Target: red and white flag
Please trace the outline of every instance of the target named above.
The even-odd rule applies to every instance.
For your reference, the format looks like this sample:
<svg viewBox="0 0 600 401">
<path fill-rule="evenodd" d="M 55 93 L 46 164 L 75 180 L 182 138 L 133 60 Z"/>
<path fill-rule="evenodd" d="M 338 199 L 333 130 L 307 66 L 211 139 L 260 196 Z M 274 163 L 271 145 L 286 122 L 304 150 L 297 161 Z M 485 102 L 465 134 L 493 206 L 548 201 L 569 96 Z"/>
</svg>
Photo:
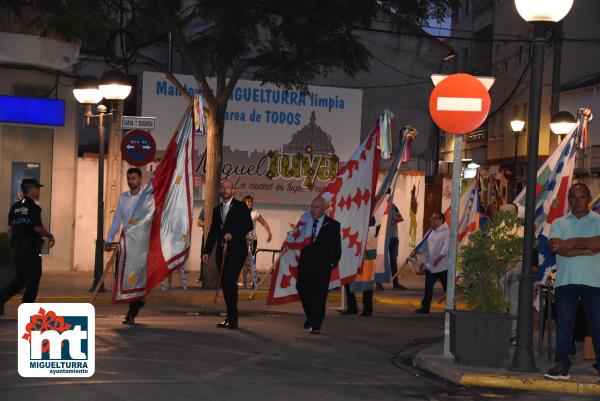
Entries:
<svg viewBox="0 0 600 401">
<path fill-rule="evenodd" d="M 113 302 L 130 302 L 144 297 L 164 279 L 170 272 L 183 266 L 189 254 L 191 239 L 193 188 L 194 121 L 192 110 L 188 109 L 182 122 L 172 137 L 163 157 L 151 180 L 142 191 L 139 201 L 128 224 L 122 230 L 120 241 L 120 251 L 113 277 Z"/>
<path fill-rule="evenodd" d="M 370 216 L 371 216 L 376 187 L 380 156 L 380 152 L 377 148 L 379 129 L 377 125 L 334 178 L 318 195 L 328 201 L 328 216 L 338 221 L 341 227 L 342 253 L 339 265 L 333 270 L 330 280 L 330 290 L 351 281 L 361 265 L 364 257 Z M 281 255 L 276 264 L 266 304 L 280 304 L 294 301 L 299 299 L 296 286 L 300 253 L 304 246 L 311 242 L 312 215 L 309 208 L 303 215 L 284 243 L 288 250 Z"/>
</svg>

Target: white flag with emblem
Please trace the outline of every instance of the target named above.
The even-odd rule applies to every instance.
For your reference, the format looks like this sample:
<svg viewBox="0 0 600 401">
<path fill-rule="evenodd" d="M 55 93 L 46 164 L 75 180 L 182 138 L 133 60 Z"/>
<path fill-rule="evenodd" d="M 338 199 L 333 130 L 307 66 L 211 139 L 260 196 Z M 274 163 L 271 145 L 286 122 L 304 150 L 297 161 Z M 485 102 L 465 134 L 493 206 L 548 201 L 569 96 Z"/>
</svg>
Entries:
<svg viewBox="0 0 600 401">
<path fill-rule="evenodd" d="M 113 302 L 130 302 L 144 297 L 164 279 L 173 269 L 182 268 L 189 254 L 191 239 L 193 188 L 193 160 L 194 152 L 193 113 L 189 107 L 181 124 L 173 136 L 153 177 L 143 190 L 130 220 L 121 232 L 119 257 L 114 271 Z"/>
</svg>

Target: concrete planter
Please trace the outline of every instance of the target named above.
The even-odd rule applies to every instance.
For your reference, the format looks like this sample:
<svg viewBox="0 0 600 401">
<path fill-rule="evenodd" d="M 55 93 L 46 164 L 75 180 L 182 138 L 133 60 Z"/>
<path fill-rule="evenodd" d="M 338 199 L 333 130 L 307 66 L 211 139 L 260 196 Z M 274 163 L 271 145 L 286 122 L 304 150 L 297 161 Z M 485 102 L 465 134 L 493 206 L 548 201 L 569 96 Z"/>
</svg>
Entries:
<svg viewBox="0 0 600 401">
<path fill-rule="evenodd" d="M 512 316 L 507 314 L 491 314 L 463 311 L 453 311 L 450 315 L 450 348 L 455 357 L 456 364 L 492 367 L 501 367 L 509 356 L 510 346 L 510 337 L 512 321 Z"/>
</svg>

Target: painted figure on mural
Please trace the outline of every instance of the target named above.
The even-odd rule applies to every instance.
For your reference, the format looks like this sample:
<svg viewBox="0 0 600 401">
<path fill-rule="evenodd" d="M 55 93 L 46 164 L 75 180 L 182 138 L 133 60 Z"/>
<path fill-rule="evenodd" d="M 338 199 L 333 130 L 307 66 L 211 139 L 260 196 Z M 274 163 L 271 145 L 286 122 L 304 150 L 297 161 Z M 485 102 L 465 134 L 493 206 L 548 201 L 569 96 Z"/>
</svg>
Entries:
<svg viewBox="0 0 600 401">
<path fill-rule="evenodd" d="M 417 221 L 416 216 L 418 209 L 418 202 L 417 197 L 418 189 L 414 184 L 411 191 L 411 197 L 409 218 L 410 218 L 409 236 L 410 240 L 409 244 L 409 248 L 413 250 L 416 245 L 417 227 Z"/>
</svg>

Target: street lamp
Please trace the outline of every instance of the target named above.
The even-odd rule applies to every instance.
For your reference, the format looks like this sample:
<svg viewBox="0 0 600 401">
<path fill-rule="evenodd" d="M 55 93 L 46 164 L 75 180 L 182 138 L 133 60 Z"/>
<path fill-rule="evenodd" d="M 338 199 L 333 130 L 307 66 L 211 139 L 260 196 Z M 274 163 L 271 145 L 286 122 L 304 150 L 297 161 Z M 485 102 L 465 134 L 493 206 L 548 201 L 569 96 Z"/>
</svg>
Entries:
<svg viewBox="0 0 600 401">
<path fill-rule="evenodd" d="M 512 131 L 517 134 L 521 132 L 523 130 L 525 123 L 525 121 L 517 119 L 510 121 Z"/>
<path fill-rule="evenodd" d="M 518 158 L 519 136 L 523 130 L 525 125 L 525 120 L 515 119 L 510 122 L 511 128 L 515 136 L 515 140 L 514 163 L 514 168 L 513 175 L 514 173 L 513 182 L 513 201 L 517 197 L 518 193 L 517 190 L 518 190 L 516 181 L 517 175 Z"/>
<path fill-rule="evenodd" d="M 526 191 L 525 216 L 522 273 L 519 280 L 519 293 L 517 327 L 517 345 L 512 362 L 511 369 L 519 371 L 536 371 L 533 349 L 533 285 L 534 277 L 531 273 L 531 266 L 533 253 L 536 193 L 536 178 L 537 174 L 541 102 L 543 80 L 544 52 L 546 44 L 546 29 L 564 18 L 572 8 L 573 0 L 514 0 L 518 12 L 525 21 L 532 23 L 533 27 L 533 39 L 531 43 L 533 51 L 531 75 L 529 120 L 528 157 L 526 180 L 528 191 Z"/>
<path fill-rule="evenodd" d="M 128 97 L 131 91 L 131 85 L 127 76 L 119 71 L 109 71 L 103 75 L 99 84 L 99 89 L 103 97 L 110 100 L 123 100 Z"/>
<path fill-rule="evenodd" d="M 103 283 L 100 282 L 103 272 L 104 216 L 104 166 L 105 116 L 113 116 L 114 114 L 108 111 L 107 107 L 101 104 L 97 106 L 97 116 L 92 113 L 92 105 L 99 103 L 104 98 L 113 101 L 118 101 L 123 100 L 129 95 L 131 88 L 126 75 L 116 71 L 112 71 L 105 74 L 100 81 L 91 76 L 85 76 L 80 78 L 76 81 L 73 89 L 73 93 L 78 102 L 86 106 L 85 119 L 86 125 L 90 126 L 93 118 L 98 118 L 99 146 L 98 154 L 99 156 L 98 171 L 97 228 L 95 250 L 94 279 L 91 290 L 93 290 L 100 284 L 103 291 Z"/>
<path fill-rule="evenodd" d="M 559 111 L 551 117 L 550 128 L 553 133 L 557 135 L 565 135 L 571 132 L 571 131 L 576 125 L 576 120 L 574 116 L 570 112 L 566 111 Z"/>
<path fill-rule="evenodd" d="M 480 165 L 471 161 L 464 170 L 463 175 L 465 179 L 471 179 L 476 177 L 478 169 Z"/>
</svg>

